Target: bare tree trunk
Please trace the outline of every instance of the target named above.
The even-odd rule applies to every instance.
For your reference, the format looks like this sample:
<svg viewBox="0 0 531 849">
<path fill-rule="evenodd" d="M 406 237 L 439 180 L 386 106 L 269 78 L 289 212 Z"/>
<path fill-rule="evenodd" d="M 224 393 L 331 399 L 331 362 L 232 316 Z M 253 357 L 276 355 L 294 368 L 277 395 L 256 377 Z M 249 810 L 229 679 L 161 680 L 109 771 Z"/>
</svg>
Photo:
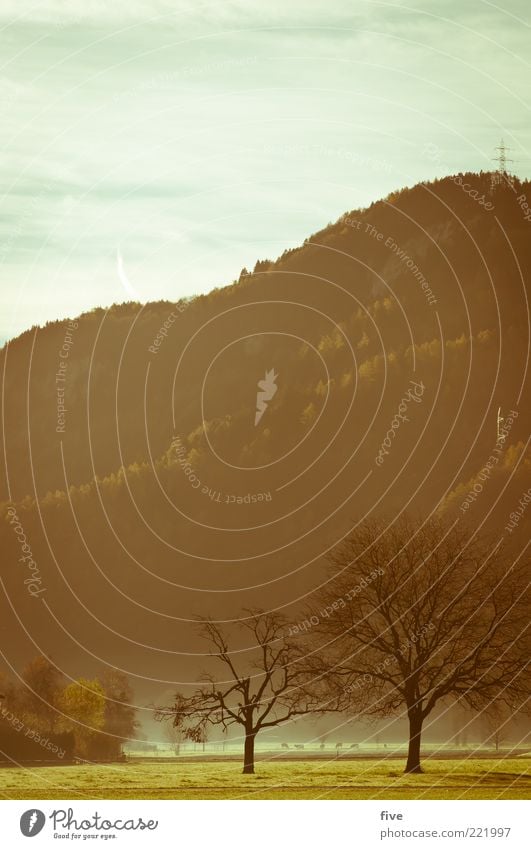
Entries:
<svg viewBox="0 0 531 849">
<path fill-rule="evenodd" d="M 244 759 L 243 774 L 254 774 L 254 756 L 255 732 L 246 732 L 244 747 Z"/>
<path fill-rule="evenodd" d="M 408 712 L 409 720 L 409 743 L 407 763 L 405 769 L 405 773 L 422 773 L 420 762 L 421 732 L 422 732 L 422 717 L 420 711 L 415 710 Z"/>
</svg>

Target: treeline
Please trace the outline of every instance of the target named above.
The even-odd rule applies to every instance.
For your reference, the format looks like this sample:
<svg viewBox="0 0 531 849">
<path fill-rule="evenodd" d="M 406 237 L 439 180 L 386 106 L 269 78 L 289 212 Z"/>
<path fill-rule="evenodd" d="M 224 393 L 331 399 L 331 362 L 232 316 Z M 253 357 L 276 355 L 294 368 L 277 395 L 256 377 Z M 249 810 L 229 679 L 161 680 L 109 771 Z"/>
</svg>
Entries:
<svg viewBox="0 0 531 849">
<path fill-rule="evenodd" d="M 106 668 L 99 677 L 68 680 L 52 661 L 44 656 L 38 656 L 25 667 L 18 682 L 6 678 L 0 679 L 0 759 L 8 762 L 70 760 L 77 757 L 88 760 L 105 761 L 117 760 L 121 755 L 121 744 L 134 736 L 137 725 L 131 687 L 126 676 L 117 670 Z"/>
</svg>

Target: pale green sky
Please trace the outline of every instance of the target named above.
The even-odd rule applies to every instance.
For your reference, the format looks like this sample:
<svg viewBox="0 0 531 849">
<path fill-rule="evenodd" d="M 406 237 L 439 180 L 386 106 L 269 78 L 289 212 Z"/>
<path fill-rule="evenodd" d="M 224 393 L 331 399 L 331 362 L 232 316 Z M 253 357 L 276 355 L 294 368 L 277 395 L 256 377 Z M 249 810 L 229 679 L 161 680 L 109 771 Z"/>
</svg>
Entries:
<svg viewBox="0 0 531 849">
<path fill-rule="evenodd" d="M 235 0 L 231 1 L 94 0 L 0 0 L 1 195 L 0 218 L 0 341 L 11 337 L 34 324 L 131 299 L 128 284 L 139 300 L 176 299 L 227 283 L 258 258 L 275 257 L 347 210 L 365 205 L 398 187 L 459 170 L 490 170 L 494 147 L 502 135 L 514 149 L 517 174 L 530 177 L 529 67 L 531 7 L 527 0 L 390 0 Z M 427 142 L 441 149 L 438 163 L 423 152 Z M 117 250 L 121 250 L 123 274 L 118 273 Z"/>
</svg>

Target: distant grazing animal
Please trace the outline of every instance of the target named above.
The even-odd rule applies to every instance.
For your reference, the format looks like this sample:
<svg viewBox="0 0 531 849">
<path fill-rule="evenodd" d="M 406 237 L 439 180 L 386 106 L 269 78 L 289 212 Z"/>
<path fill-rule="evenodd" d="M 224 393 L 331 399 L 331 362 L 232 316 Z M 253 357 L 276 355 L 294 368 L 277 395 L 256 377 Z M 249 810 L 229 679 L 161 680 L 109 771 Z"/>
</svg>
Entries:
<svg viewBox="0 0 531 849">
<path fill-rule="evenodd" d="M 295 748 L 298 749 L 304 749 L 304 745 L 302 744 L 295 744 Z"/>
<path fill-rule="evenodd" d="M 282 743 L 281 746 L 284 749 L 289 749 L 289 745 L 286 743 Z"/>
</svg>

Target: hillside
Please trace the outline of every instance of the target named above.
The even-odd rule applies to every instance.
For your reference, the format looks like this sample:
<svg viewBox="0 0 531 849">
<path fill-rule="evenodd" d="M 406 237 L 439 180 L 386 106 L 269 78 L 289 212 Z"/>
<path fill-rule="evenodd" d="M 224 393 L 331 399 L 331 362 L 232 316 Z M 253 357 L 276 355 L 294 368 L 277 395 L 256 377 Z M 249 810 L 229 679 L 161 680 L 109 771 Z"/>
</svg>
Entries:
<svg viewBox="0 0 531 849">
<path fill-rule="evenodd" d="M 17 636 L 21 658 L 36 652 L 32 640 L 69 663 L 81 654 L 89 665 L 101 657 L 147 679 L 169 681 L 193 668 L 193 659 L 172 654 L 197 650 L 188 623 L 197 613 L 229 618 L 250 605 L 273 604 L 296 618 L 299 602 L 322 581 L 325 550 L 367 513 L 430 512 L 437 509 L 475 525 L 486 521 L 493 534 L 511 540 L 529 527 L 525 510 L 512 531 L 504 530 L 529 484 L 528 421 L 525 404 L 528 392 L 530 229 L 518 197 L 531 198 L 530 183 L 501 186 L 490 196 L 490 174 L 465 174 L 397 192 L 363 210 L 353 210 L 275 261 L 263 259 L 231 285 L 185 302 L 118 305 L 28 331 L 2 349 L 4 446 L 1 481 L 3 569 L 2 633 Z M 13 506 L 42 581 L 36 598 L 26 591 L 27 563 L 22 562 L 9 501 Z M 266 381 L 264 414 L 255 426 L 258 385 L 272 369 L 275 393 Z M 501 441 L 497 427 L 498 407 L 506 421 Z M 481 479 L 481 491 L 463 507 L 468 494 Z"/>
</svg>

